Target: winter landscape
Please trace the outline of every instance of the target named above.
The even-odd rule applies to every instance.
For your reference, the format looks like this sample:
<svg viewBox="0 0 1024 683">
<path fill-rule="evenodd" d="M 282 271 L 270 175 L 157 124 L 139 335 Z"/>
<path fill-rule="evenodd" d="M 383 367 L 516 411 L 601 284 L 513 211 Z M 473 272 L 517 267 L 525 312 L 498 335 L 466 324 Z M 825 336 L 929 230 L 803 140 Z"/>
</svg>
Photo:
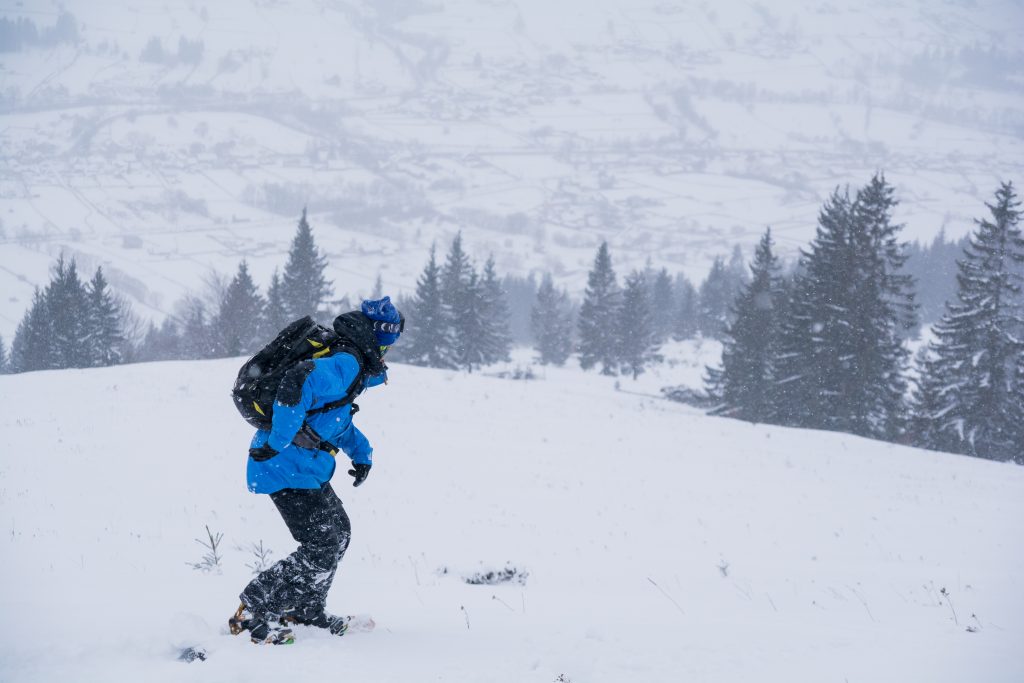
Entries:
<svg viewBox="0 0 1024 683">
<path fill-rule="evenodd" d="M 1017 46 L 1024 10 L 1018 2 L 809 3 L 240 0 L 206 3 L 17 1 L 0 5 L 0 545 L 0 682 L 321 680 L 597 683 L 683 681 L 1024 681 L 1024 550 L 1015 523 L 1024 513 L 1024 54 Z M 246 583 L 284 568 L 297 544 L 259 478 L 268 472 L 295 482 L 337 459 L 333 484 L 353 529 L 325 608 L 336 615 L 372 615 L 377 629 L 343 636 L 295 622 L 287 634 L 267 602 L 236 636 L 227 627 Z M 243 362 L 304 315 L 322 323 L 326 349 L 304 332 L 272 378 L 273 433 L 256 437 L 235 409 L 264 400 L 235 381 Z M 281 592 L 329 581 L 329 564 L 305 554 Z M 347 530 L 305 509 L 302 528 L 348 541 Z M 302 445 L 295 430 L 314 421 L 338 429 Z M 366 385 L 356 416 L 345 391 Z M 348 420 L 372 443 L 372 464 Z"/>
</svg>

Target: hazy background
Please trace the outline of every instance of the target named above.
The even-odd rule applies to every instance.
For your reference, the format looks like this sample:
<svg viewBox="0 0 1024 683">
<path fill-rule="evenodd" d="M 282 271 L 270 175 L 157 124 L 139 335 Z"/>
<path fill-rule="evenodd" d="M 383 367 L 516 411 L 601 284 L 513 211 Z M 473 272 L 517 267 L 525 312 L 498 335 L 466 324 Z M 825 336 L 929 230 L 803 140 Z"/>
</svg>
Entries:
<svg viewBox="0 0 1024 683">
<path fill-rule="evenodd" d="M 59 252 L 75 257 L 84 274 L 101 265 L 116 289 L 128 296 L 140 318 L 159 321 L 186 292 L 201 289 L 213 270 L 231 276 L 244 255 L 260 288 L 283 261 L 302 206 L 308 206 L 318 245 L 328 254 L 336 295 L 368 293 L 379 274 L 387 293 L 410 293 L 434 240 L 442 251 L 459 229 L 470 254 L 482 261 L 492 251 L 501 273 L 554 272 L 558 284 L 579 295 L 599 241 L 608 240 L 621 273 L 648 262 L 699 281 L 714 258 L 740 245 L 747 255 L 767 224 L 786 257 L 811 238 L 820 203 L 838 183 L 860 187 L 879 169 L 897 187 L 907 239 L 929 240 L 943 228 L 951 239 L 965 235 L 1001 181 L 1024 178 L 1024 54 L 1019 47 L 1024 11 L 1019 2 L 514 2 L 416 1 L 42 2 L 25 0 L 0 4 L 0 333 L 8 341 Z"/>
</svg>

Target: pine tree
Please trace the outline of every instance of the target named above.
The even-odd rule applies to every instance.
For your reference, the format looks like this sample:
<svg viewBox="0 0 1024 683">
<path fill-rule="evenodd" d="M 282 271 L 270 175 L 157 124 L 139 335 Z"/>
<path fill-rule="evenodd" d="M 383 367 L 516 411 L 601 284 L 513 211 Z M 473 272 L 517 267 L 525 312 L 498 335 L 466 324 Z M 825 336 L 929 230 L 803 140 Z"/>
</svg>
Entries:
<svg viewBox="0 0 1024 683">
<path fill-rule="evenodd" d="M 89 341 L 89 366 L 111 366 L 123 361 L 125 336 L 118 304 L 109 288 L 101 267 L 98 267 L 87 288 L 89 307 L 87 330 L 87 337 Z"/>
<path fill-rule="evenodd" d="M 821 209 L 817 233 L 809 252 L 803 252 L 780 335 L 777 414 L 774 419 L 786 424 L 843 431 L 876 438 L 895 439 L 904 422 L 903 379 L 907 357 L 900 332 L 913 322 L 912 282 L 902 274 L 903 248 L 895 239 L 901 226 L 891 224 L 892 190 L 879 175 L 853 199 L 837 189 Z"/>
<path fill-rule="evenodd" d="M 571 352 L 571 313 L 567 294 L 556 290 L 551 274 L 547 272 L 542 279 L 531 314 L 532 331 L 536 349 L 539 355 L 539 362 L 544 365 L 564 365 Z"/>
<path fill-rule="evenodd" d="M 446 258 L 445 264 L 441 272 L 441 296 L 452 346 L 447 349 L 441 348 L 441 353 L 450 353 L 450 363 L 456 367 L 473 367 L 470 358 L 476 353 L 471 347 L 479 341 L 472 336 L 480 329 L 481 322 L 476 318 L 482 313 L 476 298 L 479 293 L 475 282 L 471 286 L 470 279 L 476 274 L 462 246 L 461 231 L 454 238 Z"/>
<path fill-rule="evenodd" d="M 168 316 L 159 327 L 151 322 L 143 341 L 139 353 L 139 360 L 144 362 L 153 361 L 178 360 L 184 357 L 181 350 L 182 340 L 176 322 Z"/>
<path fill-rule="evenodd" d="M 649 289 L 643 271 L 633 271 L 626 279 L 616 323 L 616 335 L 617 357 L 623 372 L 631 375 L 634 380 L 642 373 L 647 365 L 656 360 L 656 351 L 658 342 L 654 319 L 650 308 L 649 297 Z"/>
<path fill-rule="evenodd" d="M 995 204 L 987 204 L 992 219 L 980 219 L 958 266 L 956 301 L 947 303 L 947 311 L 933 329 L 936 337 L 915 394 L 915 427 L 926 426 L 914 435 L 919 444 L 931 448 L 944 448 L 991 459 L 1024 461 L 1021 445 L 1024 434 L 1024 389 L 1019 369 L 1024 351 L 1020 268 L 1024 261 L 1024 238 L 1018 225 L 1021 217 L 1020 205 L 1011 183 L 1006 182 L 996 191 Z"/>
<path fill-rule="evenodd" d="M 699 330 L 705 337 L 717 339 L 721 339 L 724 335 L 730 319 L 730 307 L 734 297 L 733 278 L 721 257 L 716 257 L 713 262 L 711 270 L 699 288 L 697 317 Z"/>
<path fill-rule="evenodd" d="M 709 393 L 716 396 L 720 403 L 715 413 L 755 422 L 767 421 L 778 401 L 775 391 L 775 364 L 778 351 L 778 312 L 783 295 L 779 263 L 772 250 L 772 243 L 770 229 L 765 232 L 756 250 L 754 260 L 750 267 L 752 278 L 742 290 L 734 304 L 734 322 L 728 327 L 723 344 L 721 372 L 709 372 Z"/>
<path fill-rule="evenodd" d="M 260 328 L 259 339 L 263 344 L 269 343 L 282 330 L 292 321 L 285 304 L 281 279 L 275 268 L 268 291 Z"/>
<path fill-rule="evenodd" d="M 679 341 L 693 338 L 699 330 L 698 319 L 699 297 L 696 289 L 690 281 L 683 275 L 678 275 L 676 279 L 676 306 L 673 321 L 673 337 Z"/>
<path fill-rule="evenodd" d="M 62 254 L 55 267 L 53 275 L 43 295 L 46 310 L 51 322 L 50 352 L 54 358 L 55 368 L 81 368 L 90 366 L 92 342 L 88 337 L 90 312 L 88 295 L 86 289 L 78 275 L 75 259 L 66 262 Z"/>
<path fill-rule="evenodd" d="M 471 372 L 485 364 L 487 360 L 482 343 L 485 336 L 486 323 L 481 281 L 476 270 L 471 268 L 468 277 L 461 290 L 457 290 L 454 302 L 458 313 L 454 318 L 454 333 L 456 341 L 455 347 L 457 351 L 456 362 L 459 367 Z"/>
<path fill-rule="evenodd" d="M 322 303 L 330 296 L 331 284 L 324 275 L 327 261 L 317 248 L 308 222 L 306 209 L 303 210 L 284 270 L 281 288 L 281 297 L 290 321 L 307 315 L 316 317 Z"/>
<path fill-rule="evenodd" d="M 2 336 L 0 336 L 0 374 L 6 374 L 10 372 L 10 361 L 6 347 Z"/>
<path fill-rule="evenodd" d="M 370 299 L 374 300 L 378 300 L 384 297 L 383 290 L 383 286 L 382 275 L 378 272 L 370 295 Z"/>
<path fill-rule="evenodd" d="M 401 360 L 417 365 L 440 368 L 455 368 L 452 351 L 455 342 L 451 337 L 448 310 L 442 298 L 441 271 L 436 259 L 436 246 L 432 246 L 429 260 L 418 280 L 414 297 L 407 307 L 407 325 L 401 344 L 396 345 L 393 351 Z"/>
<path fill-rule="evenodd" d="M 480 281 L 480 292 L 483 323 L 482 337 L 479 343 L 482 351 L 483 363 L 488 364 L 509 360 L 512 343 L 509 327 L 509 308 L 505 293 L 496 273 L 494 259 L 491 255 L 485 264 Z"/>
<path fill-rule="evenodd" d="M 656 340 L 660 343 L 667 341 L 672 334 L 677 314 L 677 307 L 674 294 L 672 280 L 667 270 L 663 269 L 654 274 L 650 290 L 650 303 Z"/>
<path fill-rule="evenodd" d="M 607 242 L 602 242 L 595 258 L 594 265 L 588 275 L 588 282 L 578 320 L 580 364 L 583 369 L 587 370 L 598 364 L 602 366 L 602 374 L 613 375 L 618 366 L 617 351 L 617 327 L 616 322 L 618 318 L 620 295 L 608 248 Z"/>
<path fill-rule="evenodd" d="M 36 287 L 32 303 L 19 324 L 12 342 L 10 363 L 11 371 L 18 373 L 57 368 L 57 358 L 51 353 L 52 333 L 52 321 L 48 313 L 43 293 Z"/>
<path fill-rule="evenodd" d="M 183 326 L 180 349 L 182 359 L 203 359 L 216 357 L 217 351 L 217 345 L 214 340 L 205 304 L 198 298 L 189 296 L 184 303 Z"/>
<path fill-rule="evenodd" d="M 216 333 L 220 353 L 225 356 L 235 356 L 254 353 L 261 345 L 261 325 L 265 304 L 252 279 L 248 269 L 247 262 L 243 259 L 240 263 L 236 274 L 227 288 L 221 302 L 217 316 Z"/>
</svg>

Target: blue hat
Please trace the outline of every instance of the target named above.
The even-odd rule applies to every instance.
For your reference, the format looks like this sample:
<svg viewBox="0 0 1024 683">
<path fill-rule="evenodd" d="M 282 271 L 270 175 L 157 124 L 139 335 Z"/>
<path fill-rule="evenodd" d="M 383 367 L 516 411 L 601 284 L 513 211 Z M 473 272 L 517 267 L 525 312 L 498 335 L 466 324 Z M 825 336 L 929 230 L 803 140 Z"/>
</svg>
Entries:
<svg viewBox="0 0 1024 683">
<path fill-rule="evenodd" d="M 404 318 L 391 302 L 390 297 L 386 296 L 378 300 L 364 300 L 361 305 L 361 312 L 372 321 L 374 334 L 379 345 L 384 346 L 389 346 L 395 343 L 404 329 Z"/>
</svg>

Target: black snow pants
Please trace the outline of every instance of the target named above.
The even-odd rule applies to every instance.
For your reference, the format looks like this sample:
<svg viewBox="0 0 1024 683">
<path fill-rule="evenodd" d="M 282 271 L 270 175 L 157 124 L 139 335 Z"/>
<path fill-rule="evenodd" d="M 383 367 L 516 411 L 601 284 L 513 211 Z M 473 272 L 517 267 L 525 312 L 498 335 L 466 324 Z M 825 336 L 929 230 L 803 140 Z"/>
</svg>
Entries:
<svg viewBox="0 0 1024 683">
<path fill-rule="evenodd" d="M 269 495 L 299 546 L 297 550 L 259 574 L 240 594 L 241 601 L 256 615 L 272 619 L 286 613 L 309 619 L 324 610 L 328 591 L 333 581 L 337 567 L 348 546 L 351 533 L 350 522 L 341 502 L 328 482 L 318 489 L 285 489 Z"/>
</svg>

